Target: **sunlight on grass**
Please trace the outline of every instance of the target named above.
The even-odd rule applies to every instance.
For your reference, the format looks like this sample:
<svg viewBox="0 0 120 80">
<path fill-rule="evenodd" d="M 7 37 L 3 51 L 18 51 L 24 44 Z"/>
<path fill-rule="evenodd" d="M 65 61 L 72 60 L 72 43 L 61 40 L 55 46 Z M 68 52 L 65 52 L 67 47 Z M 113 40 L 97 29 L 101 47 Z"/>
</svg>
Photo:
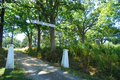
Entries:
<svg viewBox="0 0 120 80">
<path fill-rule="evenodd" d="M 0 76 L 4 74 L 5 68 L 0 68 Z"/>
<path fill-rule="evenodd" d="M 19 49 L 13 49 L 17 51 L 22 51 L 23 52 L 27 49 L 29 48 L 21 48 Z"/>
<path fill-rule="evenodd" d="M 0 71 L 0 80 L 32 80 L 30 79 L 25 78 L 23 71 L 19 69 L 16 69 L 12 70 L 14 69 L 9 69 L 1 68 Z"/>
<path fill-rule="evenodd" d="M 67 72 L 76 76 L 81 76 L 79 77 L 84 78 L 90 80 L 97 80 L 95 79 L 100 80 L 96 77 L 94 77 L 87 74 L 82 73 L 79 71 L 73 70 L 75 69 L 67 68 L 69 69 L 65 68 L 62 67 L 61 69 L 66 71 Z"/>
<path fill-rule="evenodd" d="M 0 80 L 31 80 L 33 79 L 29 79 L 25 78 L 23 71 L 18 67 L 18 64 L 17 66 L 15 62 L 15 68 L 13 69 L 5 69 L 6 59 L 8 50 L 7 52 L 7 49 L 0 48 L 0 60 L 1 58 L 0 65 Z"/>
</svg>

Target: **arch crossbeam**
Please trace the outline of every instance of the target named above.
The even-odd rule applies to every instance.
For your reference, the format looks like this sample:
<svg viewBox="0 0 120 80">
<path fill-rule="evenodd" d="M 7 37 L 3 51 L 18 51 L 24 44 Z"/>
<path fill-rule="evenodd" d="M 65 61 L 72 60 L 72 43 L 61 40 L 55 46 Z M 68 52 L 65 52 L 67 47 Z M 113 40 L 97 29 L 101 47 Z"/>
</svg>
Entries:
<svg viewBox="0 0 120 80">
<path fill-rule="evenodd" d="M 29 20 L 33 23 L 39 24 L 51 27 L 55 27 L 55 25 L 53 24 L 43 22 L 36 20 Z"/>
</svg>

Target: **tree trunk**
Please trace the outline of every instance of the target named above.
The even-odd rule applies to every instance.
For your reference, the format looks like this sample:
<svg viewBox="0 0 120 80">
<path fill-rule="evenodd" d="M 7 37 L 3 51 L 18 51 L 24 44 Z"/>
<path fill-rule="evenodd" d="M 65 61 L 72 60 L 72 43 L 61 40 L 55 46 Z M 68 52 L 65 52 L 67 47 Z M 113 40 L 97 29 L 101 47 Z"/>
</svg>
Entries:
<svg viewBox="0 0 120 80">
<path fill-rule="evenodd" d="M 70 45 L 70 38 L 68 41 L 68 45 Z"/>
<path fill-rule="evenodd" d="M 55 43 L 55 37 L 54 33 L 55 33 L 54 27 L 50 27 L 50 39 L 51 47 L 51 51 L 52 51 L 56 50 Z M 52 16 L 50 16 L 50 22 L 51 24 L 55 24 L 55 18 Z"/>
<path fill-rule="evenodd" d="M 0 47 L 2 47 L 2 43 L 3 33 L 3 27 L 1 23 L 0 28 Z"/>
<path fill-rule="evenodd" d="M 80 26 L 77 26 L 80 36 L 81 38 L 82 36 L 82 41 L 80 41 L 83 45 L 84 43 L 84 39 L 85 35 L 84 30 L 85 30 L 85 26 L 83 24 L 83 30 L 81 30 Z"/>
<path fill-rule="evenodd" d="M 103 40 L 101 39 L 100 38 L 100 43 L 103 44 Z"/>
<path fill-rule="evenodd" d="M 37 48 L 37 52 L 40 48 L 40 46 L 41 34 L 40 29 L 41 25 L 36 26 L 38 27 L 38 43 L 37 46 L 38 44 Z"/>
<path fill-rule="evenodd" d="M 50 37 L 51 41 L 50 39 L 51 43 L 51 51 L 52 51 L 56 50 L 55 43 L 55 39 L 54 32 L 54 28 L 52 27 L 50 27 Z"/>
<path fill-rule="evenodd" d="M 1 13 L 1 17 L 0 30 L 0 47 L 2 47 L 2 43 L 3 33 L 3 27 L 4 23 L 3 25 L 4 21 L 4 15 L 5 9 L 3 7 Z M 4 3 L 4 0 L 2 0 L 2 3 Z"/>
<path fill-rule="evenodd" d="M 29 48 L 32 48 L 32 40 L 30 36 L 29 39 Z"/>
<path fill-rule="evenodd" d="M 31 35 L 28 34 L 29 46 L 29 48 L 32 48 L 32 32 Z"/>
<path fill-rule="evenodd" d="M 84 34 L 80 37 L 82 37 L 82 44 L 84 44 L 84 40 L 85 36 Z"/>
<path fill-rule="evenodd" d="M 61 48 L 61 37 L 59 33 L 59 45 Z"/>
<path fill-rule="evenodd" d="M 35 39 L 34 45 L 36 48 L 37 43 L 36 45 L 37 40 L 36 36 Z"/>
</svg>

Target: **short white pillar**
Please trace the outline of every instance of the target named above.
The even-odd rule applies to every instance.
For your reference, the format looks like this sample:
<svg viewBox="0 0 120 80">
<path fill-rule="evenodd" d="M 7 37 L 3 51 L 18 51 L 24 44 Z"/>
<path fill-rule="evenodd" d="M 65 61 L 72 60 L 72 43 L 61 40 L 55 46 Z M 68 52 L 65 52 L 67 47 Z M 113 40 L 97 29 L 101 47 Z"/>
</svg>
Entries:
<svg viewBox="0 0 120 80">
<path fill-rule="evenodd" d="M 61 65 L 62 66 L 65 68 L 69 68 L 69 64 L 68 53 L 68 49 L 63 49 L 63 54 L 62 58 Z"/>
<path fill-rule="evenodd" d="M 6 65 L 6 69 L 14 69 L 14 45 L 13 44 L 9 44 L 9 48 L 7 58 Z"/>
</svg>

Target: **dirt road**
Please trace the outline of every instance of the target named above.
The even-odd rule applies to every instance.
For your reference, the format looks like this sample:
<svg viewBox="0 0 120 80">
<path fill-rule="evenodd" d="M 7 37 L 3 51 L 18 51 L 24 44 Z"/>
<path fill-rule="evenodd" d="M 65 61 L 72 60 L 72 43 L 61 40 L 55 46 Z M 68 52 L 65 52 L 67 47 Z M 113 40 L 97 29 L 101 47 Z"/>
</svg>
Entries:
<svg viewBox="0 0 120 80">
<path fill-rule="evenodd" d="M 16 61 L 16 63 L 20 65 L 22 68 L 25 74 L 28 78 L 32 78 L 34 80 L 86 80 L 84 79 L 79 78 L 81 77 L 77 77 L 67 73 L 67 72 L 61 70 L 54 67 L 55 66 L 50 66 L 50 65 L 46 63 L 41 60 L 39 60 L 35 58 L 29 56 L 25 54 L 15 51 L 14 53 L 14 57 Z"/>
</svg>

